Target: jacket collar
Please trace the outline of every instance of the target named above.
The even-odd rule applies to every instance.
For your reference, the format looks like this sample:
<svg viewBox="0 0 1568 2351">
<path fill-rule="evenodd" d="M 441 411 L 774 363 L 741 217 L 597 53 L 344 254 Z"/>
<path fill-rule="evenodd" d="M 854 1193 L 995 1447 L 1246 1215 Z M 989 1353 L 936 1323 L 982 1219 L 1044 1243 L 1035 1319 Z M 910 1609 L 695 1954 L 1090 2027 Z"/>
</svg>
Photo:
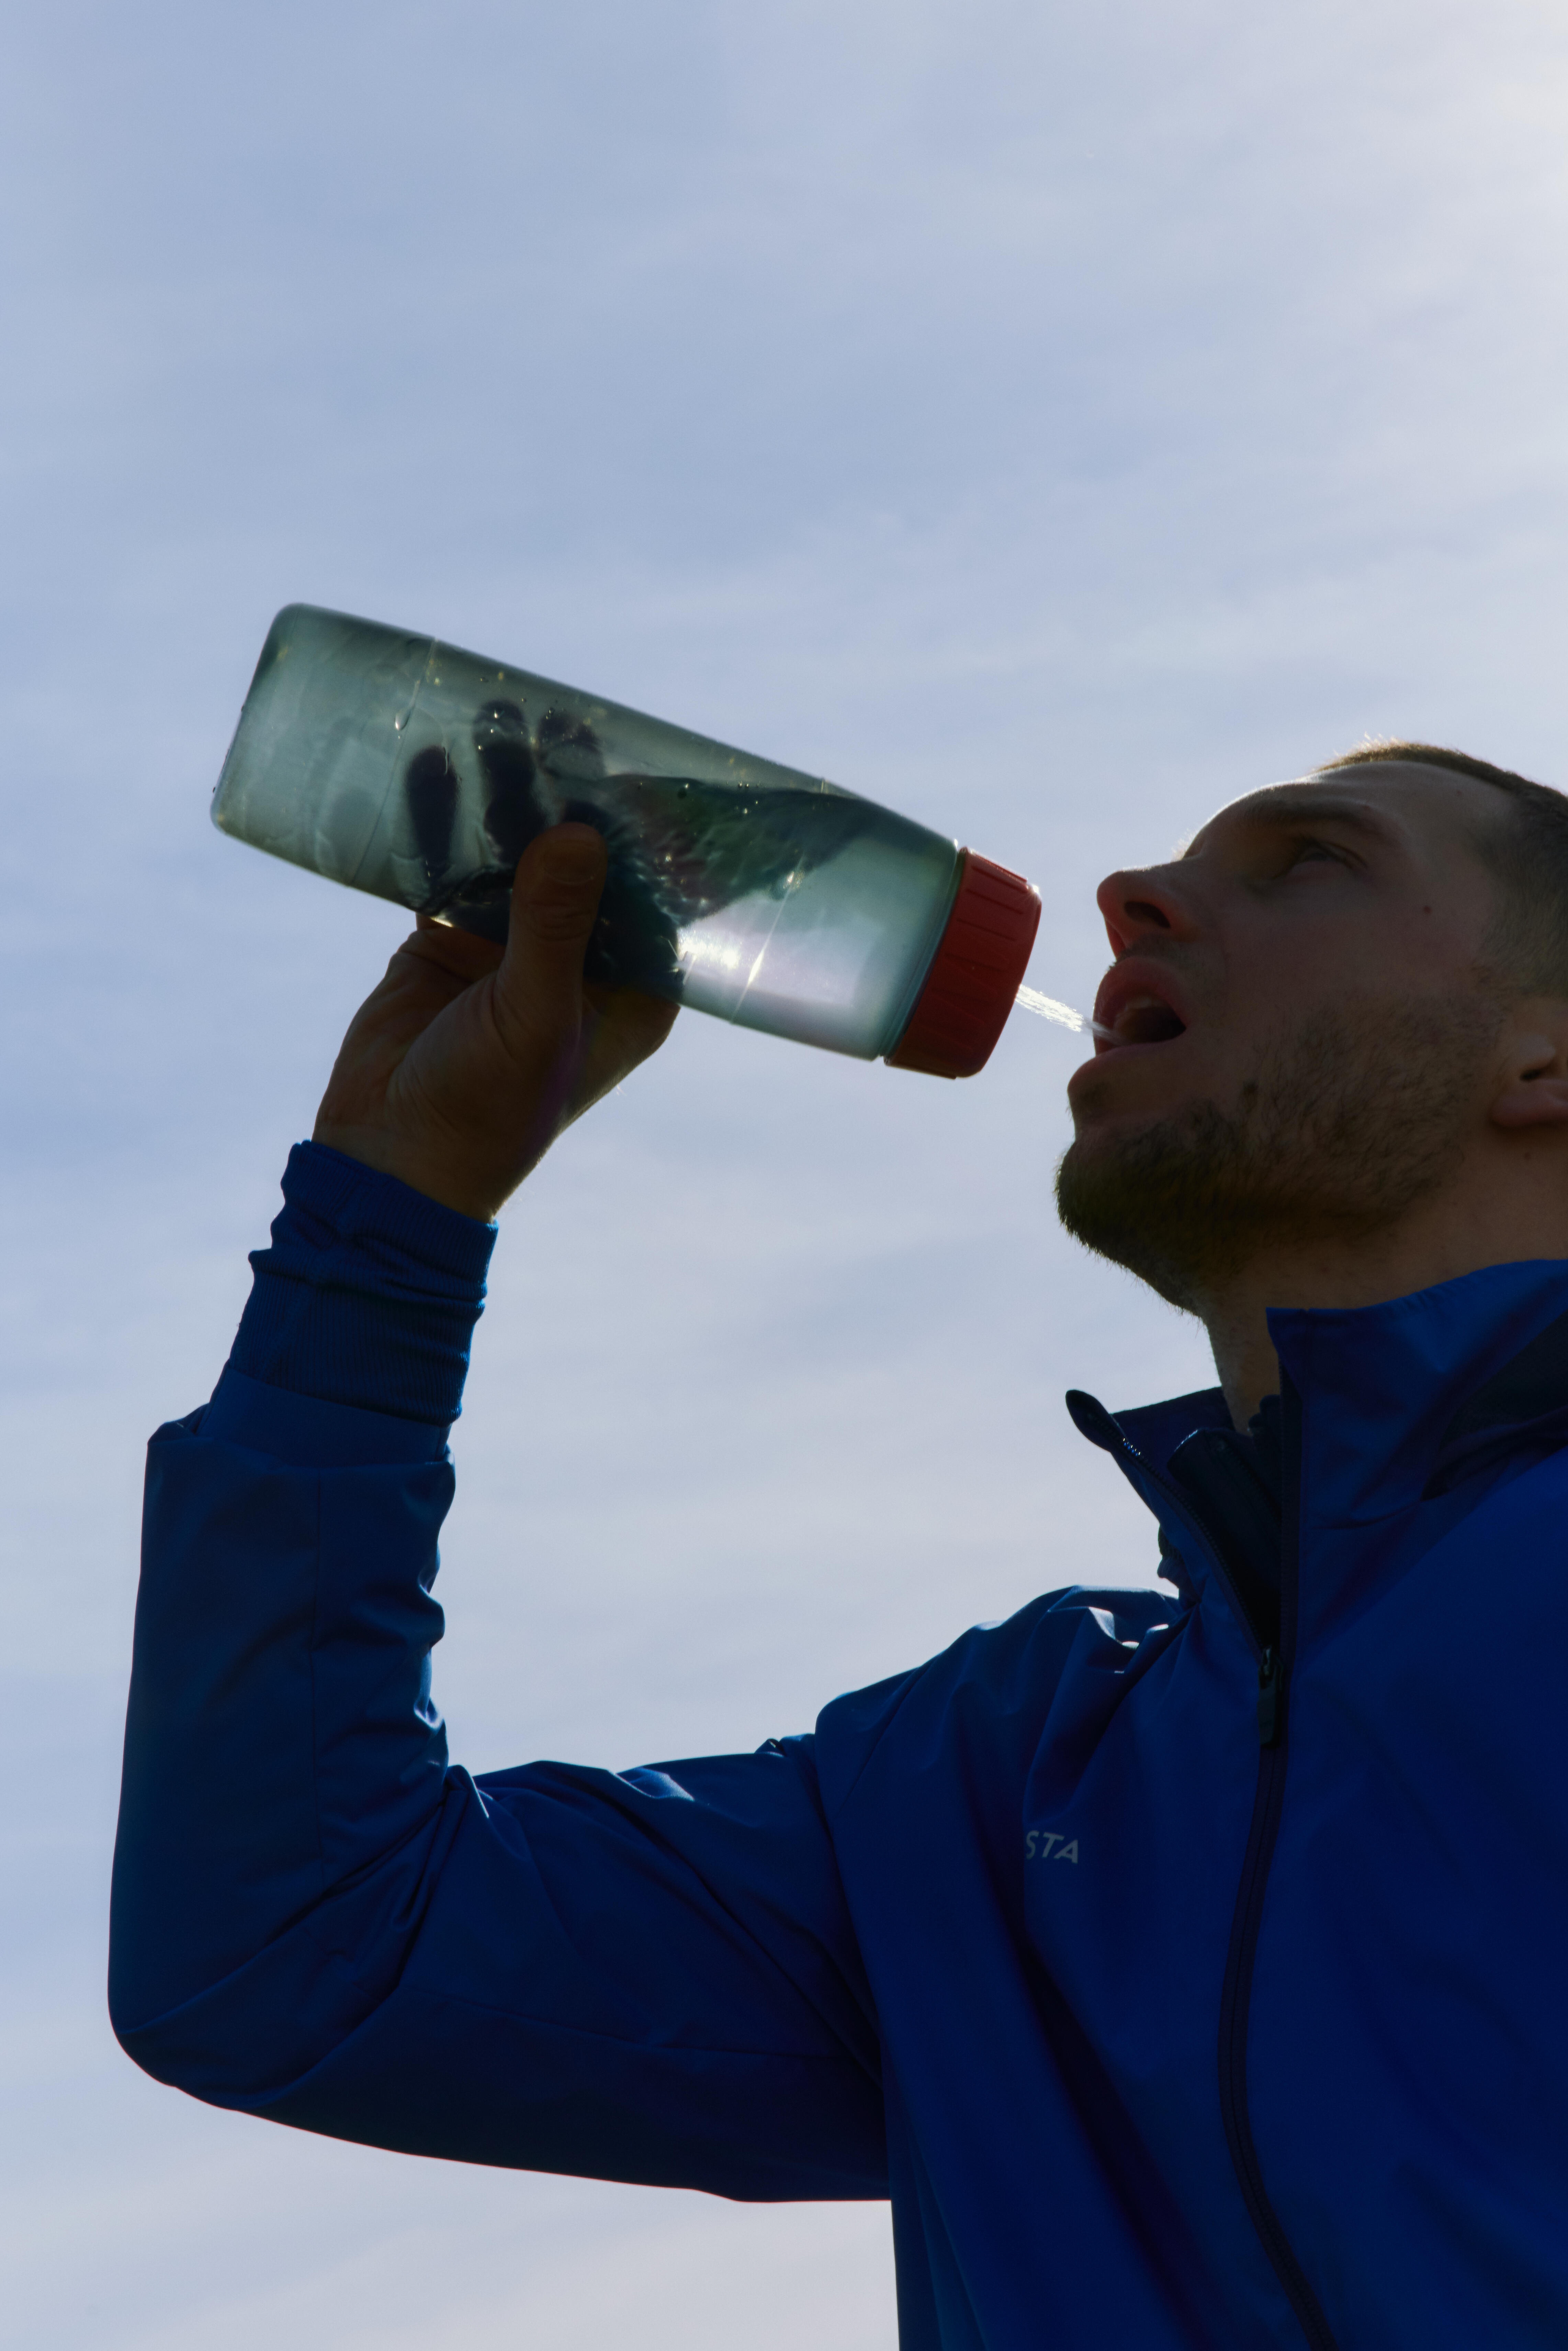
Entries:
<svg viewBox="0 0 1568 2351">
<path fill-rule="evenodd" d="M 1302 1400 L 1302 1513 L 1319 1525 L 1367 1523 L 1408 1507 L 1527 1447 L 1544 1452 L 1568 1441 L 1568 1260 L 1535 1260 L 1482 1270 L 1409 1296 L 1362 1310 L 1275 1310 L 1268 1317 L 1277 1350 Z M 1155 1489 L 1177 1445 L 1196 1429 L 1230 1426 L 1221 1392 L 1214 1388 L 1112 1415 L 1085 1395 L 1070 1395 L 1069 1408 L 1082 1434 L 1113 1453 L 1158 1513 L 1162 1499 Z"/>
<path fill-rule="evenodd" d="M 1281 1359 L 1302 1399 L 1302 1522 L 1323 1526 L 1365 1524 L 1405 1510 L 1422 1499 L 1438 1473 L 1445 1445 L 1476 1416 L 1494 1433 L 1551 1409 L 1540 1392 L 1551 1384 L 1558 1351 L 1546 1347 L 1533 1378 L 1520 1375 L 1523 1353 L 1568 1313 L 1568 1262 L 1549 1259 L 1489 1268 L 1371 1309 L 1271 1311 L 1269 1326 Z M 1549 1404 L 1568 1403 L 1568 1392 L 1558 1383 Z"/>
</svg>

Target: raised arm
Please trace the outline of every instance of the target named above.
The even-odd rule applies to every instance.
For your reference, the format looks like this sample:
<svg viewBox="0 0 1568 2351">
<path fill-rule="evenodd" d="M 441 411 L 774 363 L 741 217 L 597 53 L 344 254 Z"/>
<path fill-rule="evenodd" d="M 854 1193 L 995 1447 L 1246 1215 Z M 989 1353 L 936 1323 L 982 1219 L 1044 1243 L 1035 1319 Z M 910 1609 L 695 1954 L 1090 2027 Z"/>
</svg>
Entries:
<svg viewBox="0 0 1568 2351">
<path fill-rule="evenodd" d="M 543 1763 L 476 1782 L 453 1763 L 430 1693 L 437 1534 L 453 1489 L 446 1449 L 493 1235 L 484 1220 L 566 1122 L 662 1038 L 669 1015 L 643 999 L 587 1005 L 578 977 L 603 865 L 595 837 L 573 827 L 538 841 L 521 869 L 505 963 L 481 942 L 422 928 L 350 1029 L 311 1145 L 298 1149 L 232 1357 L 211 1404 L 153 1438 L 113 1907 L 110 2008 L 122 2045 L 150 2072 L 200 2096 L 323 2132 L 425 2153 L 776 2198 L 885 2194 L 877 2037 L 806 1740 L 623 1774 Z"/>
</svg>

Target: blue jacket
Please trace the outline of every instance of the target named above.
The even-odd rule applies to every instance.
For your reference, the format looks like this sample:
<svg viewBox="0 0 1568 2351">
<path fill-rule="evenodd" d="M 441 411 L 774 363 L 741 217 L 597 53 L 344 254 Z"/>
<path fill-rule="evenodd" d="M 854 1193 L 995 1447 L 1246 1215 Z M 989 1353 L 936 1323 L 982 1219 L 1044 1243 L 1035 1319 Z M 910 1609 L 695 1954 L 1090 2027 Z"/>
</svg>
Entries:
<svg viewBox="0 0 1568 2351">
<path fill-rule="evenodd" d="M 1568 1264 L 1510 1264 L 1373 1310 L 1273 1316 L 1283 1375 L 1275 1483 L 1209 1393 L 1115 1416 L 1079 1396 L 1072 1412 L 1157 1518 L 1167 1589 L 1056 1591 L 917 1668 L 829 1705 L 811 1736 L 619 1773 L 545 1761 L 474 1780 L 453 1761 L 430 1693 L 437 1534 L 453 1489 L 445 1442 L 488 1246 L 488 1232 L 329 1153 L 298 1152 L 237 1344 L 211 1404 L 153 1438 L 114 1898 L 110 2005 L 122 2044 L 147 2071 L 204 2099 L 311 2130 L 429 2155 L 775 2199 L 892 2198 L 905 2351 L 1042 2351 L 1042 2346 L 1432 2351 L 1568 2345 L 1568 1704 L 1563 1671 L 1568 1442 Z"/>
</svg>

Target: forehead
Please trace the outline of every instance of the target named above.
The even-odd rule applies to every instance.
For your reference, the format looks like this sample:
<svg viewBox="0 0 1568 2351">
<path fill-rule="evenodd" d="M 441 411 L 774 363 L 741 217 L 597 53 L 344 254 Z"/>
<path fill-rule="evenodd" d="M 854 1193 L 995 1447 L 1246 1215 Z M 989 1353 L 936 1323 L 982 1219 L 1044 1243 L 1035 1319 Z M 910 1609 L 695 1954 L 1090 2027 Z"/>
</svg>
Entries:
<svg viewBox="0 0 1568 2351">
<path fill-rule="evenodd" d="M 1227 805 L 1195 833 L 1182 855 L 1190 858 L 1235 836 L 1296 830 L 1313 823 L 1342 830 L 1389 852 L 1415 855 L 1458 847 L 1473 850 L 1478 832 L 1500 814 L 1496 789 L 1479 779 L 1425 764 L 1389 761 L 1315 774 L 1263 788 Z"/>
</svg>

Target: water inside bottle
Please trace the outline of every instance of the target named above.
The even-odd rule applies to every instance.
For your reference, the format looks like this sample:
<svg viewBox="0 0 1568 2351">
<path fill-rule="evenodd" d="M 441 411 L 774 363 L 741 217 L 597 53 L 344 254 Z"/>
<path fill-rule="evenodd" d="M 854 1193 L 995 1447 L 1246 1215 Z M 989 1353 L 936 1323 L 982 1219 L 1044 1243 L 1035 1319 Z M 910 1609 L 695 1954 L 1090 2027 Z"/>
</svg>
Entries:
<svg viewBox="0 0 1568 2351">
<path fill-rule="evenodd" d="M 912 988 L 945 918 L 954 848 L 891 812 L 847 794 L 763 782 L 716 782 L 698 778 L 566 768 L 547 744 L 526 779 L 518 761 L 482 810 L 490 862 L 465 871 L 444 799 L 439 807 L 441 846 L 421 844 L 421 864 L 443 919 L 497 938 L 505 935 L 514 860 L 532 831 L 569 819 L 594 825 L 609 847 L 609 873 L 585 970 L 591 978 L 639 987 L 721 1017 L 840 1050 L 887 1050 L 907 1014 Z M 491 743 L 480 741 L 479 762 L 491 787 L 497 780 Z"/>
</svg>

